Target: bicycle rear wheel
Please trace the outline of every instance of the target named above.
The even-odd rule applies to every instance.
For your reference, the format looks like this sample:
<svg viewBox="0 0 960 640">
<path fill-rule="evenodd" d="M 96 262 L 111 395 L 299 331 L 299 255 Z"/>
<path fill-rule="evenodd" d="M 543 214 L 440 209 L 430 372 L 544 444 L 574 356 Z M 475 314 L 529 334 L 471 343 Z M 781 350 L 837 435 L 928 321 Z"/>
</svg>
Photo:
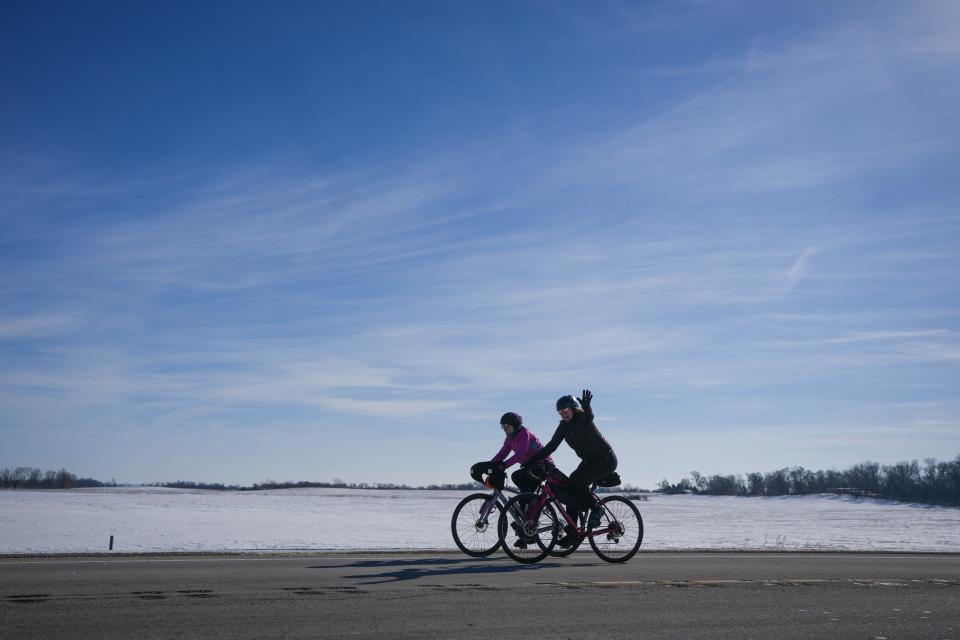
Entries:
<svg viewBox="0 0 960 640">
<path fill-rule="evenodd" d="M 498 524 L 498 536 L 503 549 L 513 560 L 523 563 L 535 563 L 546 557 L 553 550 L 556 540 L 556 529 L 557 517 L 552 507 L 547 503 L 534 518 L 528 519 L 526 515 L 527 507 L 536 504 L 539 496 L 533 493 L 521 493 L 508 500 L 501 513 Z"/>
<path fill-rule="evenodd" d="M 494 553 L 500 546 L 496 527 L 499 520 L 502 508 L 493 494 L 475 493 L 466 497 L 455 507 L 451 521 L 451 530 L 453 538 L 458 548 L 466 554 L 473 557 L 483 557 Z M 487 503 L 492 500 L 492 504 Z"/>
<path fill-rule="evenodd" d="M 636 554 L 642 542 L 643 534 L 643 522 L 637 507 L 628 499 L 621 496 L 610 496 L 601 500 L 605 512 L 598 526 L 590 528 L 588 534 L 590 545 L 598 556 L 605 561 L 613 563 L 625 563 Z M 592 533 L 598 531 L 597 535 Z"/>
</svg>

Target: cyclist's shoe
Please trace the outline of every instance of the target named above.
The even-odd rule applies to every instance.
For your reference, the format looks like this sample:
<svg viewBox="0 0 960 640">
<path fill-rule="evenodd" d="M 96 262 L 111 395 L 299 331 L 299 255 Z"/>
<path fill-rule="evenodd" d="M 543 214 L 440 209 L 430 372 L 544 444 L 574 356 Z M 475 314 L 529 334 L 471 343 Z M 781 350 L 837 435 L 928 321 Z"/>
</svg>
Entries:
<svg viewBox="0 0 960 640">
<path fill-rule="evenodd" d="M 527 548 L 528 544 L 527 541 L 526 541 L 522 539 L 518 539 L 518 540 L 514 542 L 512 546 L 519 550 L 523 550 Z"/>
<path fill-rule="evenodd" d="M 512 521 L 511 526 L 518 539 L 513 545 L 519 548 L 525 548 L 526 544 L 536 541 L 534 537 L 525 534 L 520 524 Z M 519 543 L 523 543 L 524 547 L 518 547 Z"/>
<path fill-rule="evenodd" d="M 601 506 L 594 506 L 590 512 L 588 524 L 588 528 L 595 528 L 600 524 L 604 511 Z"/>
<path fill-rule="evenodd" d="M 571 547 L 574 543 L 576 539 L 576 533 L 569 525 L 564 527 L 564 535 L 556 541 L 556 545 L 562 548 L 567 548 Z"/>
</svg>

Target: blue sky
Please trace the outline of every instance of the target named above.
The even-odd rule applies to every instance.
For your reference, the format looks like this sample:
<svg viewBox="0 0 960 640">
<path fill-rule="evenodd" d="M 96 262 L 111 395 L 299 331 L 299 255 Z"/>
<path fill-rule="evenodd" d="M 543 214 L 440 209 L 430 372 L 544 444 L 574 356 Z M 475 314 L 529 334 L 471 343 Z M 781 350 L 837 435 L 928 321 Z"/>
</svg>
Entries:
<svg viewBox="0 0 960 640">
<path fill-rule="evenodd" d="M 500 446 L 499 414 L 516 410 L 544 441 L 556 428 L 556 397 L 592 388 L 600 428 L 615 447 L 625 481 L 651 487 L 663 477 L 770 470 L 786 466 L 841 469 L 864 460 L 951 459 L 960 453 L 960 82 L 960 5 L 953 2 L 543 2 L 4 2 L 0 13 L 0 466 L 38 466 L 123 482 L 309 480 L 426 483 L 464 481 L 469 464 L 490 457 Z M 563 446 L 557 462 L 569 471 L 576 458 Z"/>
</svg>

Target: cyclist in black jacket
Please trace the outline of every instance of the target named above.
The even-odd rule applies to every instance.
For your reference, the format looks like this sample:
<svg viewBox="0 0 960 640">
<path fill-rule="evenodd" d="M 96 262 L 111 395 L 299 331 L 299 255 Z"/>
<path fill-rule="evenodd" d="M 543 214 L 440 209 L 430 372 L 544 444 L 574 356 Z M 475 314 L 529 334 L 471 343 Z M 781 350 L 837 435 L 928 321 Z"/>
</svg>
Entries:
<svg viewBox="0 0 960 640">
<path fill-rule="evenodd" d="M 567 506 L 570 514 L 592 508 L 590 517 L 595 527 L 603 513 L 599 506 L 594 504 L 589 489 L 590 483 L 603 479 L 614 472 L 617 466 L 617 459 L 612 448 L 596 427 L 591 406 L 592 394 L 589 389 L 584 389 L 579 400 L 580 407 L 572 396 L 566 395 L 557 400 L 556 407 L 561 417 L 561 421 L 551 440 L 538 452 L 523 464 L 530 465 L 535 463 L 555 452 L 561 441 L 565 440 L 581 460 L 580 464 L 569 477 L 569 488 L 575 499 Z M 563 546 L 569 546 L 572 541 L 572 531 L 567 526 L 566 535 L 557 543 Z"/>
</svg>

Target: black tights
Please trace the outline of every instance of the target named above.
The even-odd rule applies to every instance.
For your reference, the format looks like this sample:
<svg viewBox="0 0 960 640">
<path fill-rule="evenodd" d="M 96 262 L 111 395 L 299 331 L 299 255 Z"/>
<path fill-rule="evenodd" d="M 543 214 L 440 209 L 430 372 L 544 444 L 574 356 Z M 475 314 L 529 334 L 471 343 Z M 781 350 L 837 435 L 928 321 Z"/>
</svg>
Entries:
<svg viewBox="0 0 960 640">
<path fill-rule="evenodd" d="M 521 468 L 511 474 L 511 478 L 516 486 L 520 489 L 521 492 L 531 492 L 536 491 L 540 483 L 540 479 L 533 475 L 529 469 Z"/>
<path fill-rule="evenodd" d="M 579 511 L 588 509 L 592 504 L 593 500 L 588 486 L 593 482 L 600 480 L 611 474 L 616 470 L 618 462 L 615 455 L 612 451 L 610 454 L 597 458 L 584 459 L 577 468 L 570 474 L 568 487 L 574 499 L 566 505 L 568 512 L 572 516 Z"/>
</svg>

